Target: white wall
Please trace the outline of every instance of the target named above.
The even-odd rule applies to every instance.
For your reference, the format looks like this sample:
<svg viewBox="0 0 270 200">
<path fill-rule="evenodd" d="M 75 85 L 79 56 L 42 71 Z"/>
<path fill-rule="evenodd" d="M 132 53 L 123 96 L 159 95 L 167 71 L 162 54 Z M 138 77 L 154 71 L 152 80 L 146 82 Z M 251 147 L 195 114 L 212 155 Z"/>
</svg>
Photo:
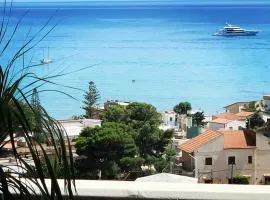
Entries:
<svg viewBox="0 0 270 200">
<path fill-rule="evenodd" d="M 263 102 L 264 101 L 265 110 L 270 110 L 270 100 L 265 100 L 264 98 Z"/>
<path fill-rule="evenodd" d="M 241 121 L 235 120 L 237 121 L 232 121 L 226 124 L 225 126 L 225 130 L 239 130 L 239 126 L 240 127 L 246 128 L 246 123 L 245 121 Z"/>
<path fill-rule="evenodd" d="M 163 112 L 161 113 L 163 125 L 173 127 L 177 127 L 179 126 L 177 118 L 177 114 L 175 112 L 169 111 L 171 112 Z"/>
</svg>

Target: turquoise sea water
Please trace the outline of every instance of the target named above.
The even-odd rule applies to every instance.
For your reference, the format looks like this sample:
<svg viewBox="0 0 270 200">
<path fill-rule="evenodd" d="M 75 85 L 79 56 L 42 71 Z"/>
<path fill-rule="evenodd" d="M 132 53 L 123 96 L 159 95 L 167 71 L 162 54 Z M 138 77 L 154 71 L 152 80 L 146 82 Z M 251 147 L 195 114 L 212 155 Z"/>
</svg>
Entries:
<svg viewBox="0 0 270 200">
<path fill-rule="evenodd" d="M 270 5 L 260 4 L 244 5 L 232 5 L 226 4 L 210 5 L 163 3 L 146 3 L 142 5 L 137 3 L 99 3 L 77 4 L 20 4 L 14 7 L 12 18 L 13 24 L 27 9 L 31 10 L 24 19 L 14 43 L 15 48 L 27 36 L 27 32 L 31 28 L 31 36 L 50 16 L 54 16 L 51 24 L 58 24 L 56 28 L 36 49 L 28 58 L 37 63 L 43 56 L 49 54 L 54 61 L 53 63 L 36 69 L 36 72 L 43 74 L 54 74 L 63 70 L 70 71 L 97 64 L 91 68 L 64 76 L 55 80 L 57 83 L 79 88 L 86 90 L 89 81 L 95 81 L 102 97 L 101 102 L 112 99 L 149 102 L 161 110 L 171 109 L 179 101 L 190 101 L 195 109 L 202 109 L 209 113 L 220 111 L 222 107 L 235 101 L 242 101 L 259 99 L 263 93 L 270 92 L 270 56 Z M 73 115 L 82 113 L 81 107 L 84 92 L 64 87 L 46 85 L 43 89 L 58 89 L 71 95 L 78 99 L 77 101 L 63 95 L 50 92 L 42 93 L 40 97 L 43 104 L 55 118 L 67 118 Z M 232 37 L 228 38 L 211 36 L 215 31 L 223 26 L 225 22 L 241 25 L 245 28 L 253 28 L 261 31 L 257 37 Z"/>
</svg>

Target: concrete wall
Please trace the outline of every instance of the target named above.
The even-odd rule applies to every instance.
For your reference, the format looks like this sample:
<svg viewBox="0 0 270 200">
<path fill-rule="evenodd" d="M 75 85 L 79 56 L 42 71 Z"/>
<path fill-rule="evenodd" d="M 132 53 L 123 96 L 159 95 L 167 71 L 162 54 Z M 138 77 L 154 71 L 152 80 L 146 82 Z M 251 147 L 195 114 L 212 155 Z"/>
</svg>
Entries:
<svg viewBox="0 0 270 200">
<path fill-rule="evenodd" d="M 161 113 L 163 125 L 168 126 L 174 127 L 178 127 L 179 125 L 178 119 L 177 118 L 177 114 L 174 112 L 171 111 L 167 112 L 163 112 Z"/>
<path fill-rule="evenodd" d="M 191 155 L 188 153 L 184 151 L 182 151 L 182 156 L 180 161 L 183 163 L 183 169 L 189 171 L 193 171 L 195 168 L 195 164 L 193 155 Z"/>
<path fill-rule="evenodd" d="M 246 102 L 244 103 L 238 103 L 228 106 L 226 109 L 227 112 L 235 113 L 235 114 L 239 112 L 243 109 L 245 105 L 248 106 L 248 103 Z"/>
<path fill-rule="evenodd" d="M 268 111 L 270 110 L 270 101 L 267 97 L 267 99 L 264 98 L 263 102 L 264 104 L 265 110 Z"/>
<path fill-rule="evenodd" d="M 216 130 L 222 129 L 229 130 L 239 130 L 239 126 L 240 127 L 246 128 L 246 122 L 244 121 L 240 121 L 236 120 L 234 121 L 229 122 L 226 124 L 222 124 L 213 122 L 209 122 L 209 129 Z"/>
<path fill-rule="evenodd" d="M 213 122 L 209 122 L 208 125 L 209 129 L 216 130 L 221 129 L 225 129 L 225 124 L 215 123 Z"/>
<path fill-rule="evenodd" d="M 270 174 L 270 138 L 263 135 L 265 134 L 262 133 L 257 133 L 256 136 L 256 141 L 257 145 L 255 163 L 256 161 L 256 167 L 255 165 L 256 171 L 256 183 L 259 184 L 264 184 L 264 175 L 269 174 Z"/>
<path fill-rule="evenodd" d="M 244 121 L 240 121 L 236 120 L 238 121 L 232 121 L 226 124 L 225 126 L 225 130 L 239 130 L 239 126 L 240 127 L 246 128 L 246 122 Z"/>
</svg>

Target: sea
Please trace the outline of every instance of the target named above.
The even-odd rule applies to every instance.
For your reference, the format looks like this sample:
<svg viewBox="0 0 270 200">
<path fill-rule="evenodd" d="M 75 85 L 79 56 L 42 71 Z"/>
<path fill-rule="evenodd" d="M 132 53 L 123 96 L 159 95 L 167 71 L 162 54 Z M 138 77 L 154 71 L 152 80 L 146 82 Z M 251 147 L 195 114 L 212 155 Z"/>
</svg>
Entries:
<svg viewBox="0 0 270 200">
<path fill-rule="evenodd" d="M 55 119 L 67 119 L 74 115 L 83 114 L 83 107 L 84 91 L 88 91 L 88 82 L 94 81 L 100 94 L 99 105 L 108 100 L 133 101 L 145 102 L 154 105 L 159 111 L 172 110 L 174 105 L 182 101 L 190 101 L 194 110 L 202 110 L 208 114 L 214 114 L 222 111 L 223 107 L 236 101 L 260 100 L 263 94 L 270 94 L 270 4 L 266 2 L 247 1 L 238 3 L 233 2 L 229 3 L 220 1 L 214 3 L 193 1 L 184 2 L 174 1 L 130 1 L 47 3 L 14 3 L 10 16 L 9 29 L 7 33 L 12 34 L 17 22 L 21 19 L 10 47 L 6 51 L 6 56 L 1 58 L 3 63 L 8 60 L 21 45 L 34 35 L 37 42 L 33 49 L 25 54 L 23 61 L 16 62 L 16 67 L 27 66 L 38 64 L 42 58 L 48 57 L 54 61 L 48 64 L 29 68 L 29 72 L 33 72 L 41 77 L 51 77 L 49 82 L 43 85 L 38 85 L 39 97 L 42 104 Z M 218 37 L 213 35 L 217 30 L 223 28 L 226 22 L 242 26 L 243 28 L 259 30 L 259 35 L 252 37 Z M 54 26 L 56 27 L 47 35 L 45 34 Z M 27 92 L 31 98 L 31 91 Z"/>
</svg>

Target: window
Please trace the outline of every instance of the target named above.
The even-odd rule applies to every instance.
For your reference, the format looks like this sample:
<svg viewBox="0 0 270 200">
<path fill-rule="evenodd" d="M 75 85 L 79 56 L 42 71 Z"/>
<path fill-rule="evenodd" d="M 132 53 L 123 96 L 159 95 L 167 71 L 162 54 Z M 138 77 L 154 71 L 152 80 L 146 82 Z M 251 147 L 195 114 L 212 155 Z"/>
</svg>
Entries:
<svg viewBox="0 0 270 200">
<path fill-rule="evenodd" d="M 212 165 L 212 157 L 208 157 L 206 158 L 205 159 L 205 165 Z"/>
<path fill-rule="evenodd" d="M 252 164 L 252 156 L 248 156 L 248 164 Z"/>
<path fill-rule="evenodd" d="M 171 118 L 170 116 L 170 122 L 174 121 L 173 120 L 172 116 Z"/>
<path fill-rule="evenodd" d="M 235 156 L 229 156 L 228 159 L 228 164 L 235 164 Z"/>
</svg>

